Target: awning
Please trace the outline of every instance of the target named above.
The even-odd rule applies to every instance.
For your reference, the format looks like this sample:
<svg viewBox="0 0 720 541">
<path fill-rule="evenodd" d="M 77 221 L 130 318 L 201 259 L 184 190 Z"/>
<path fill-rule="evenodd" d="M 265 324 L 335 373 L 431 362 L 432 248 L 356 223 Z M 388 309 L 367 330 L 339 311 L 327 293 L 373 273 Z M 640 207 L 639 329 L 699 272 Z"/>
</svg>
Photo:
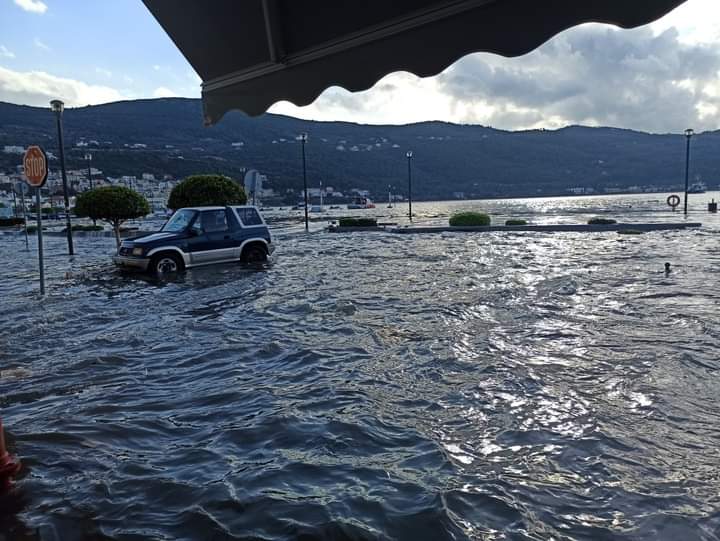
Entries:
<svg viewBox="0 0 720 541">
<path fill-rule="evenodd" d="M 387 73 L 403 70 L 425 77 L 436 74 L 464 55 L 474 52 L 490 52 L 510 57 L 524 54 L 534 49 L 562 30 L 586 22 L 603 22 L 629 28 L 649 23 L 682 4 L 685 0 L 275 0 L 143 0 L 146 5 L 203 80 L 202 94 L 206 124 L 215 124 L 230 109 L 240 109 L 251 115 L 261 114 L 276 101 L 288 100 L 298 105 L 311 104 L 327 87 L 337 85 L 352 91 L 366 90 Z"/>
</svg>

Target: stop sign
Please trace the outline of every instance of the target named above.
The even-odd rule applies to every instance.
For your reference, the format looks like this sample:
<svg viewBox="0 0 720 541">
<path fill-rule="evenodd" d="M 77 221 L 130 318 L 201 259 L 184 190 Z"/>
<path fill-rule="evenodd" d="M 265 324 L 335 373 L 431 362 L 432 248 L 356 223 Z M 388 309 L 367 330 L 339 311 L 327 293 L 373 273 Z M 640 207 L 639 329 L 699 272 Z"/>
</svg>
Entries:
<svg viewBox="0 0 720 541">
<path fill-rule="evenodd" d="M 45 183 L 48 175 L 47 158 L 45 152 L 39 146 L 33 145 L 28 147 L 25 153 L 23 161 L 25 176 L 29 185 L 37 188 L 42 187 Z"/>
</svg>

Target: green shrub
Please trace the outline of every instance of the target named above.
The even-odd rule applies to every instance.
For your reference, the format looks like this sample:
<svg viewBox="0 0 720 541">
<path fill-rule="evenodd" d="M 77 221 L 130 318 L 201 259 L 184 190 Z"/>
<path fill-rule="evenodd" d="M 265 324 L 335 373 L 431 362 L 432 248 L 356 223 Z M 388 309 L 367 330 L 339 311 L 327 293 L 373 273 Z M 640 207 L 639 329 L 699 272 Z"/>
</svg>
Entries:
<svg viewBox="0 0 720 541">
<path fill-rule="evenodd" d="M 460 212 L 451 216 L 449 222 L 450 226 L 489 226 L 491 222 L 490 216 L 486 214 L 477 212 Z"/>
<path fill-rule="evenodd" d="M 349 218 L 339 218 L 338 222 L 340 227 L 377 227 L 377 219 L 373 218 Z"/>
<path fill-rule="evenodd" d="M 510 220 L 506 220 L 505 225 L 508 226 L 522 226 L 527 225 L 527 221 L 526 220 L 518 219 L 508 219 Z"/>
<path fill-rule="evenodd" d="M 617 221 L 613 219 L 601 218 L 596 218 L 598 217 L 590 219 L 587 223 L 590 225 L 612 225 L 617 223 Z"/>
<path fill-rule="evenodd" d="M 31 225 L 27 227 L 27 230 L 28 234 L 33 234 L 37 233 L 37 226 L 35 225 Z M 45 231 L 48 229 L 44 227 L 43 226 L 43 231 Z"/>
<path fill-rule="evenodd" d="M 194 175 L 188 177 L 172 189 L 168 202 L 168 208 L 175 210 L 186 207 L 209 206 L 243 205 L 248 201 L 243 188 L 229 177 L 218 175 Z"/>
<path fill-rule="evenodd" d="M 9 217 L 7 218 L 0 218 L 0 227 L 14 226 L 18 225 L 22 225 L 24 222 L 23 218 L 17 217 Z"/>
</svg>

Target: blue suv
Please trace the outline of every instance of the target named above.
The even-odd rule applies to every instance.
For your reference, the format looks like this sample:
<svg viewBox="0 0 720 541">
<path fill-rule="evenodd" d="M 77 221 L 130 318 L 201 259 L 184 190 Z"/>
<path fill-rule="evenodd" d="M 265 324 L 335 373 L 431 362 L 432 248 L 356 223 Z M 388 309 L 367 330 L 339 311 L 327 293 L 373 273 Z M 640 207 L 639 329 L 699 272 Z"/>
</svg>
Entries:
<svg viewBox="0 0 720 541">
<path fill-rule="evenodd" d="M 201 265 L 234 261 L 251 262 L 264 262 L 274 250 L 271 234 L 263 218 L 254 206 L 188 207 L 177 210 L 159 232 L 123 240 L 118 255 L 112 259 L 121 269 L 136 269 L 157 274 L 166 274 Z"/>
</svg>

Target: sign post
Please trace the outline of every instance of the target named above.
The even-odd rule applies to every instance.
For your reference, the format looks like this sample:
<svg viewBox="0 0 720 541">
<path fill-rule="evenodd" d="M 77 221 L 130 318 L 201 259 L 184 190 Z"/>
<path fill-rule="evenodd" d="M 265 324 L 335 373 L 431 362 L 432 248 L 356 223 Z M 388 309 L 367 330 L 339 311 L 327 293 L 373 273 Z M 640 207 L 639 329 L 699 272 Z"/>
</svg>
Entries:
<svg viewBox="0 0 720 541">
<path fill-rule="evenodd" d="M 28 147 L 24 156 L 23 163 L 25 176 L 29 185 L 36 188 L 36 202 L 37 224 L 38 246 L 39 269 L 40 275 L 40 291 L 41 295 L 45 295 L 45 284 L 42 231 L 42 224 L 41 201 L 40 191 L 47 179 L 48 174 L 47 157 L 44 151 L 38 146 L 33 145 Z"/>
</svg>

